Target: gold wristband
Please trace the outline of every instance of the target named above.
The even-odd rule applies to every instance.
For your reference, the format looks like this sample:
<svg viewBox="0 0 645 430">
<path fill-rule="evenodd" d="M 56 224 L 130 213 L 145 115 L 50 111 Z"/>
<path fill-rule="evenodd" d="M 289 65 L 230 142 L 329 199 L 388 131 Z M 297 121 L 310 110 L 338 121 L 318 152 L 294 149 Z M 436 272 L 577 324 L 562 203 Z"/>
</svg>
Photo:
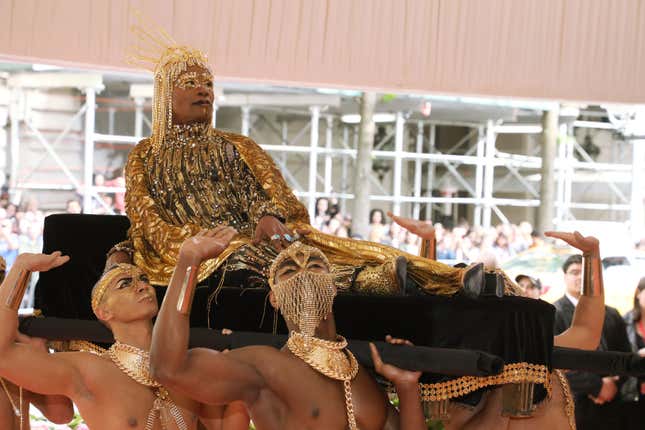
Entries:
<svg viewBox="0 0 645 430">
<path fill-rule="evenodd" d="M 20 273 L 16 281 L 9 291 L 5 304 L 9 308 L 16 311 L 18 310 L 22 301 L 24 294 L 29 283 L 31 272 L 23 269 Z"/>
<path fill-rule="evenodd" d="M 184 315 L 189 315 L 195 289 L 195 283 L 197 275 L 200 266 L 190 266 L 186 268 L 180 293 L 177 304 L 177 311 Z"/>
<path fill-rule="evenodd" d="M 436 239 L 422 239 L 421 243 L 420 252 L 420 256 L 432 260 L 436 260 Z"/>
<path fill-rule="evenodd" d="M 581 295 L 589 297 L 596 297 L 604 295 L 604 288 L 600 258 L 597 256 L 593 256 L 590 254 L 583 254 L 583 281 Z"/>
</svg>

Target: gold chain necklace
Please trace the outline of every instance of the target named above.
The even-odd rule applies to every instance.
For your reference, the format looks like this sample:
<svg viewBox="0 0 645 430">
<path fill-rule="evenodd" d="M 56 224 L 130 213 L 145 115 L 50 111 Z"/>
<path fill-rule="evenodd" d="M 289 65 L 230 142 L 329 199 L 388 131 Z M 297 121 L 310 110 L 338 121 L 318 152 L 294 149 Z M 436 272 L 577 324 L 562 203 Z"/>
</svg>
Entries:
<svg viewBox="0 0 645 430">
<path fill-rule="evenodd" d="M 356 376 L 358 372 L 358 363 L 354 355 L 347 348 L 347 340 L 343 337 L 337 334 L 337 341 L 329 341 L 304 335 L 298 332 L 292 331 L 287 342 L 287 347 L 294 355 L 302 360 L 315 370 L 328 377 L 343 382 L 347 414 L 348 422 L 350 430 L 355 430 L 357 429 L 351 392 L 351 382 Z"/>
<path fill-rule="evenodd" d="M 163 412 L 165 410 L 172 416 L 179 430 L 187 430 L 188 428 L 181 412 L 169 395 L 168 391 L 159 383 L 152 378 L 149 371 L 150 365 L 150 357 L 149 352 L 133 346 L 116 341 L 108 350 L 106 354 L 119 369 L 139 384 L 152 388 L 156 397 L 147 418 L 145 430 L 152 430 L 157 419 L 159 419 L 163 430 L 167 430 L 167 419 Z"/>
<path fill-rule="evenodd" d="M 0 382 L 7 397 L 13 409 L 14 415 L 19 418 L 20 430 L 24 429 L 23 428 L 24 417 L 22 412 L 23 400 L 23 388 L 19 385 L 19 403 L 17 407 L 9 391 L 3 378 L 0 378 Z"/>
</svg>

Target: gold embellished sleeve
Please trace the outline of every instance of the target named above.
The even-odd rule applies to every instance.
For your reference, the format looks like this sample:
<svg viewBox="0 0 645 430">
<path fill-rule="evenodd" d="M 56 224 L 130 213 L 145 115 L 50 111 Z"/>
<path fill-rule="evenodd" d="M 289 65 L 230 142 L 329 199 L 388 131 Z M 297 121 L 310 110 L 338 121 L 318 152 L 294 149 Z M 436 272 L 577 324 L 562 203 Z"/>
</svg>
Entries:
<svg viewBox="0 0 645 430">
<path fill-rule="evenodd" d="M 199 232 L 200 227 L 193 224 L 178 226 L 171 224 L 161 218 L 156 204 L 148 191 L 145 158 L 148 154 L 150 146 L 149 140 L 146 139 L 139 143 L 130 153 L 126 167 L 126 192 L 125 196 L 126 212 L 131 224 L 128 234 L 134 249 L 134 263 L 146 271 L 153 284 L 163 285 L 169 280 L 177 260 L 178 253 L 183 241 Z"/>
<path fill-rule="evenodd" d="M 227 149 L 227 165 L 231 167 L 231 178 L 236 184 L 238 189 L 242 191 L 239 196 L 253 226 L 256 226 L 260 219 L 265 216 L 270 215 L 279 219 L 285 223 L 287 219 L 287 212 L 282 208 L 275 204 L 265 191 L 259 181 L 255 178 L 247 164 L 233 144 L 231 143 Z"/>
<path fill-rule="evenodd" d="M 227 132 L 226 136 L 235 146 L 241 156 L 241 158 L 257 181 L 259 187 L 261 187 L 267 199 L 268 199 L 265 207 L 269 207 L 283 218 L 288 223 L 297 222 L 309 224 L 309 216 L 307 210 L 301 202 L 299 201 L 285 181 L 281 173 L 270 156 L 251 139 L 243 136 Z"/>
</svg>

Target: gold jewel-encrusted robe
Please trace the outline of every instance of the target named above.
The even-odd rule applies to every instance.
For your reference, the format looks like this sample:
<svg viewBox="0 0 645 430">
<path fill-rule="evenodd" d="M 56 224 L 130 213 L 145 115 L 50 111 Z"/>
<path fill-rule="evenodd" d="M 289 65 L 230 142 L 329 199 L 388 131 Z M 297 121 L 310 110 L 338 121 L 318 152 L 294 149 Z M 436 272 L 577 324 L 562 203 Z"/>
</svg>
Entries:
<svg viewBox="0 0 645 430">
<path fill-rule="evenodd" d="M 134 247 L 134 263 L 146 271 L 154 285 L 167 285 L 170 280 L 182 242 L 202 229 L 211 228 L 221 223 L 233 226 L 241 233 L 221 255 L 202 264 L 199 273 L 200 281 L 208 277 L 226 260 L 228 268 L 238 269 L 249 263 L 252 269 L 273 255 L 267 247 L 255 247 L 250 244 L 258 220 L 265 215 L 273 215 L 283 220 L 289 228 L 306 228 L 312 232 L 306 236 L 305 242 L 318 247 L 327 255 L 341 277 L 350 280 L 353 276 L 353 269 L 374 268 L 392 264 L 395 258 L 402 255 L 408 259 L 408 275 L 425 289 L 437 294 L 454 294 L 461 286 L 463 270 L 408 254 L 390 247 L 370 242 L 336 237 L 321 233 L 310 226 L 307 210 L 296 198 L 270 157 L 252 140 L 244 136 L 220 131 L 205 125 L 191 126 L 174 126 L 167 135 L 158 155 L 153 157 L 149 138 L 142 140 L 129 155 L 126 171 L 126 211 L 131 223 L 129 235 Z M 365 282 L 394 283 L 394 278 L 384 279 L 379 271 L 362 270 Z"/>
</svg>

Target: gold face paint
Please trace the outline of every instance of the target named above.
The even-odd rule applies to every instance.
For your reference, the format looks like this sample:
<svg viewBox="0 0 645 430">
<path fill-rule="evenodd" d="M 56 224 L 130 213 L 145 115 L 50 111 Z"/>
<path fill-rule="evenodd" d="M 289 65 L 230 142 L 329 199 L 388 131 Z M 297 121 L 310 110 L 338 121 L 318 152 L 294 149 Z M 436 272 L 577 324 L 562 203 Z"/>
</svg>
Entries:
<svg viewBox="0 0 645 430">
<path fill-rule="evenodd" d="M 96 315 L 98 307 L 102 301 L 108 288 L 109 288 L 118 277 L 124 274 L 130 274 L 133 279 L 137 279 L 139 275 L 143 273 L 142 270 L 133 265 L 125 263 L 120 263 L 113 266 L 104 273 L 95 286 L 92 291 L 91 302 L 92 309 Z"/>
</svg>

